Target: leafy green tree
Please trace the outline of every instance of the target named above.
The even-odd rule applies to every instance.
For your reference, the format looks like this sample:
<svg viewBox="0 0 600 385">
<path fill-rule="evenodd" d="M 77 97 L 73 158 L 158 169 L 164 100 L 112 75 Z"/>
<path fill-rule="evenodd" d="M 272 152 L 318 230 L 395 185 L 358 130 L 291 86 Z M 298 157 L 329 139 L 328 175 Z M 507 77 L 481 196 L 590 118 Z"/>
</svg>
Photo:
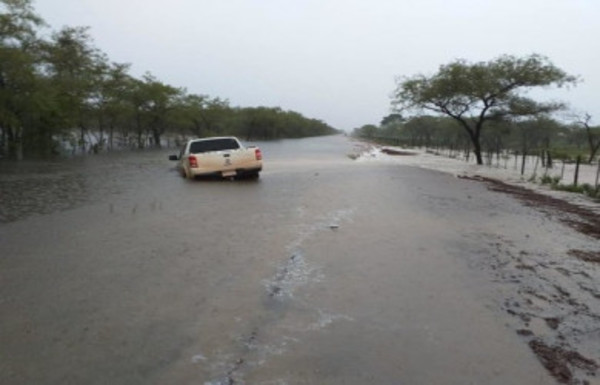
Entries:
<svg viewBox="0 0 600 385">
<path fill-rule="evenodd" d="M 483 129 L 488 121 L 511 118 L 519 118 L 552 112 L 563 107 L 559 103 L 540 103 L 520 95 L 522 91 L 535 87 L 542 87 L 552 85 L 560 86 L 575 83 L 576 79 L 555 66 L 545 57 L 535 54 L 522 58 L 503 56 L 488 62 L 468 63 L 463 60 L 457 60 L 449 64 L 440 66 L 438 72 L 431 76 L 418 75 L 408 78 L 399 79 L 392 102 L 397 110 L 424 110 L 448 116 L 456 120 L 464 129 L 470 138 L 479 165 L 483 163 L 480 139 Z"/>
<path fill-rule="evenodd" d="M 274 109 L 267 107 L 257 107 L 253 108 L 248 108 L 244 109 L 244 122 L 242 135 L 246 140 L 269 139 L 278 137 L 279 136 L 275 133 L 277 125 L 277 116 L 282 110 L 278 108 Z"/>
<path fill-rule="evenodd" d="M 83 153 L 86 151 L 88 127 L 92 124 L 91 119 L 96 88 L 102 75 L 102 70 L 106 65 L 107 58 L 94 46 L 87 27 L 64 27 L 63 29 L 52 34 L 51 42 L 45 44 L 45 51 L 46 71 L 57 91 L 56 99 L 59 105 L 59 112 L 62 125 L 65 129 L 78 129 L 80 134 L 78 143 Z"/>
<path fill-rule="evenodd" d="M 194 94 L 188 95 L 182 94 L 182 97 L 178 104 L 178 115 L 180 123 L 186 127 L 188 131 L 198 137 L 221 134 L 225 128 L 228 115 L 232 114 L 231 108 L 228 101 L 218 98 L 212 98 L 206 95 L 198 95 Z"/>
<path fill-rule="evenodd" d="M 153 75 L 147 74 L 144 77 L 144 82 L 142 88 L 144 100 L 144 110 L 147 117 L 148 127 L 152 136 L 152 143 L 154 147 L 161 147 L 161 137 L 165 132 L 169 125 L 169 115 L 175 107 L 178 96 L 182 94 L 182 90 L 165 84 L 159 81 Z"/>
<path fill-rule="evenodd" d="M 396 113 L 393 113 L 388 115 L 381 119 L 380 126 L 396 126 L 400 125 L 405 121 L 404 117 L 400 114 Z"/>
<path fill-rule="evenodd" d="M 34 13 L 30 0 L 0 0 L 0 149 L 0 153 L 6 154 L 10 158 L 19 159 L 23 157 L 24 143 L 31 134 L 44 100 L 40 96 L 41 89 L 38 80 L 39 46 L 39 40 L 36 33 L 38 28 L 44 24 L 43 20 Z"/>
<path fill-rule="evenodd" d="M 149 145 L 160 146 L 162 136 L 168 132 L 183 134 L 190 132 L 197 136 L 236 134 L 253 139 L 268 139 L 330 134 L 336 131 L 320 120 L 304 118 L 301 114 L 275 107 L 231 108 L 227 100 L 201 95 L 188 95 L 185 90 L 166 84 L 148 73 L 140 79 L 128 75 L 129 65 L 112 63 L 105 54 L 95 47 L 87 27 L 65 27 L 51 34 L 48 39 L 40 39 L 37 35 L 44 22 L 33 10 L 32 0 L 0 0 L 0 157 L 21 158 L 32 155 L 51 155 L 66 147 L 63 143 L 68 142 L 74 154 L 77 148 L 82 152 L 97 152 L 113 148 L 116 138 L 118 145 L 143 148 Z"/>
<path fill-rule="evenodd" d="M 432 144 L 433 136 L 439 124 L 438 118 L 431 116 L 417 116 L 406 122 L 404 126 L 404 130 L 409 136 L 411 145 L 430 147 Z"/>
<path fill-rule="evenodd" d="M 383 138 L 392 139 L 397 139 L 400 137 L 403 126 L 405 119 L 399 114 L 394 113 L 384 117 L 381 121 L 378 135 Z"/>
<path fill-rule="evenodd" d="M 99 84 L 97 85 L 94 109 L 97 120 L 97 128 L 99 132 L 99 140 L 96 142 L 103 146 L 104 142 L 103 134 L 106 129 L 108 135 L 107 142 L 108 149 L 113 149 L 114 145 L 115 133 L 120 128 L 122 132 L 127 133 L 128 122 L 131 118 L 132 114 L 132 107 L 125 96 L 132 93 L 130 88 L 132 84 L 132 79 L 127 73 L 129 69 L 129 64 L 121 64 L 113 63 L 103 68 Z"/>
<path fill-rule="evenodd" d="M 366 125 L 364 125 L 360 127 L 353 130 L 353 135 L 359 137 L 368 139 L 372 139 L 376 137 L 379 129 L 376 125 L 370 124 Z"/>
</svg>

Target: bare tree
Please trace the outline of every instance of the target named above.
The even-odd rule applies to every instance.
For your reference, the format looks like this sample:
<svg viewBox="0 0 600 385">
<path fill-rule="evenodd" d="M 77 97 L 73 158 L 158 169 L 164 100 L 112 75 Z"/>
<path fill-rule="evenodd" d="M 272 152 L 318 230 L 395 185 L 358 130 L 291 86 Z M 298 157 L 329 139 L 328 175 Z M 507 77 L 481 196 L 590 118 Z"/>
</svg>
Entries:
<svg viewBox="0 0 600 385">
<path fill-rule="evenodd" d="M 589 154 L 588 163 L 592 163 L 596 155 L 600 149 L 600 127 L 592 127 L 590 124 L 592 117 L 589 113 L 585 113 L 576 119 L 577 124 L 584 127 L 586 133 L 589 149 Z"/>
</svg>

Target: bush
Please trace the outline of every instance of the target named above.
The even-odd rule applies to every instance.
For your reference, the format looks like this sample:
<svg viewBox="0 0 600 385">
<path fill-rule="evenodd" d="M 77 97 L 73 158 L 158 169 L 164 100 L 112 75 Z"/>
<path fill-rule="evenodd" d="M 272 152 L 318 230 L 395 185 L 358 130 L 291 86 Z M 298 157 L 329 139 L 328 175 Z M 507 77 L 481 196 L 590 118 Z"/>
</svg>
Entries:
<svg viewBox="0 0 600 385">
<path fill-rule="evenodd" d="M 543 185 L 552 184 L 553 180 L 553 178 L 551 176 L 547 175 L 543 175 L 540 179 L 540 183 Z"/>
<path fill-rule="evenodd" d="M 590 197 L 595 198 L 600 198 L 600 191 L 596 188 L 590 184 L 586 183 L 582 185 L 581 186 L 584 194 Z"/>
<path fill-rule="evenodd" d="M 572 185 L 567 185 L 559 184 L 554 187 L 556 190 L 563 191 L 578 193 L 583 193 L 583 188 L 581 185 L 577 186 L 570 184 Z"/>
<path fill-rule="evenodd" d="M 557 184 L 552 187 L 557 190 L 578 193 L 583 194 L 592 198 L 600 199 L 600 189 L 596 188 L 590 184 L 586 183 L 577 186 L 571 185 L 567 185 Z"/>
<path fill-rule="evenodd" d="M 540 183 L 543 185 L 548 185 L 557 186 L 559 183 L 561 179 L 561 177 L 559 176 L 552 176 L 545 174 L 540 179 Z"/>
</svg>

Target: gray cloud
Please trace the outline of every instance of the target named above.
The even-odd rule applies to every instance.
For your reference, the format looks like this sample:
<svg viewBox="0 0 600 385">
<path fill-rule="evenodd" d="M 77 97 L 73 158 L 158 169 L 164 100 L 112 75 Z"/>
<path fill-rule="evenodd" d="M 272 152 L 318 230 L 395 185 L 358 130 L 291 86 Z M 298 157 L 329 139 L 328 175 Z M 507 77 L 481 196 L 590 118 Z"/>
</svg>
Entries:
<svg viewBox="0 0 600 385">
<path fill-rule="evenodd" d="M 572 74 L 580 75 L 585 81 L 574 89 L 548 92 L 544 97 L 566 100 L 575 109 L 593 113 L 596 124 L 600 119 L 600 108 L 595 95 L 600 88 L 600 74 L 597 70 L 600 55 L 595 38 L 600 35 L 600 3 L 594 0 L 506 0 L 501 2 L 484 0 L 365 1 L 349 0 L 157 0 L 38 0 L 35 4 L 36 10 L 55 30 L 64 25 L 89 25 L 97 46 L 114 61 L 133 63 L 132 73 L 137 76 L 148 70 L 165 82 L 198 93 L 230 99 L 233 105 L 253 106 L 260 105 L 279 106 L 321 119 L 338 128 L 349 129 L 368 123 L 378 123 L 389 111 L 389 95 L 394 88 L 394 76 L 432 73 L 440 65 L 459 57 L 472 61 L 487 60 L 503 54 L 526 55 L 534 52 L 548 56 L 555 64 Z"/>
</svg>

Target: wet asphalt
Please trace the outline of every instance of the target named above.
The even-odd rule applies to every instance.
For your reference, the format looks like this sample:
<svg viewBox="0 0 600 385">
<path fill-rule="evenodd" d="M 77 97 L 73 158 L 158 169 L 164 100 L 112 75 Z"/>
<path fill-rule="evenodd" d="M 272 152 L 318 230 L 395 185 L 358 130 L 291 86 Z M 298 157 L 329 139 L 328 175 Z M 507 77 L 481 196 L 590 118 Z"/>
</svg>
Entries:
<svg viewBox="0 0 600 385">
<path fill-rule="evenodd" d="M 0 172 L 0 383 L 15 384 L 541 384 L 555 383 L 515 329 L 513 319 L 500 305 L 505 284 L 494 282 L 481 266 L 487 261 L 498 236 L 524 246 L 565 231 L 508 196 L 488 191 L 483 184 L 419 168 L 355 162 L 348 156 L 357 146 L 345 137 L 334 137 L 260 143 L 266 164 L 259 180 L 184 180 L 167 160 L 168 150 L 110 155 L 50 163 L 2 164 Z M 585 242 L 571 234 L 570 243 Z"/>
</svg>

